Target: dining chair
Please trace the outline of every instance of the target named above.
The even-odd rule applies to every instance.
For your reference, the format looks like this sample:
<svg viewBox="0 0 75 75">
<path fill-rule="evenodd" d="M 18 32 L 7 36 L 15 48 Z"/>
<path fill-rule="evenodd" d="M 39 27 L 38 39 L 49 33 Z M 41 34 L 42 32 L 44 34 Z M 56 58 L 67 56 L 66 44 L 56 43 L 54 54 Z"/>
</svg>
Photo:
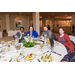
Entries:
<svg viewBox="0 0 75 75">
<path fill-rule="evenodd" d="M 73 41 L 71 41 L 72 44 L 74 48 L 74 52 L 75 50 L 75 45 Z"/>
<path fill-rule="evenodd" d="M 69 35 L 70 40 L 74 42 L 75 45 L 75 36 Z"/>
<path fill-rule="evenodd" d="M 3 30 L 3 37 L 7 36 L 7 31 L 5 30 Z"/>
<path fill-rule="evenodd" d="M 75 50 L 75 37 L 71 35 L 69 35 L 69 37 L 74 48 L 74 52 Z"/>
</svg>

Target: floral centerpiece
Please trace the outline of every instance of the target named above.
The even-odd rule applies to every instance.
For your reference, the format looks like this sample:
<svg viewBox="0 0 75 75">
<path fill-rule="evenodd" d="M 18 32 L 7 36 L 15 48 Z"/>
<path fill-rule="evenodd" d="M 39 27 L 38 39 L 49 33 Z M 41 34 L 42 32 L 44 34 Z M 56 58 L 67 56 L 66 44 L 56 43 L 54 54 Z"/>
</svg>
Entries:
<svg viewBox="0 0 75 75">
<path fill-rule="evenodd" d="M 34 38 L 33 38 L 29 36 L 23 38 L 25 39 L 21 42 L 23 42 L 23 46 L 28 47 L 34 47 L 35 43 L 35 42 Z"/>
</svg>

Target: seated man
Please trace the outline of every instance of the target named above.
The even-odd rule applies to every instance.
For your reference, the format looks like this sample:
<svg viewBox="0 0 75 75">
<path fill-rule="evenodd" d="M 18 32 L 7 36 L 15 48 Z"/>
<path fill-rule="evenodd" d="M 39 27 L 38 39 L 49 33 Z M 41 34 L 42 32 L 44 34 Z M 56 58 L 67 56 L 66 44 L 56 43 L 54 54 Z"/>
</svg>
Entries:
<svg viewBox="0 0 75 75">
<path fill-rule="evenodd" d="M 24 40 L 25 33 L 24 32 L 24 27 L 21 27 L 20 30 L 21 31 L 16 33 L 18 34 L 15 35 L 17 35 L 19 39 L 19 43 L 23 42 L 21 41 Z"/>
<path fill-rule="evenodd" d="M 47 39 L 48 38 L 56 40 L 56 38 L 54 34 L 49 30 L 48 29 L 46 26 L 44 26 L 44 30 L 41 35 L 41 39 L 44 40 L 44 35 L 47 35 Z"/>
<path fill-rule="evenodd" d="M 68 54 L 64 56 L 64 58 L 60 61 L 63 62 L 75 62 L 75 52 Z"/>
<path fill-rule="evenodd" d="M 37 38 L 38 37 L 38 33 L 36 32 L 32 26 L 29 27 L 30 32 L 29 30 L 26 35 L 27 37 L 28 35 L 32 37 Z"/>
</svg>

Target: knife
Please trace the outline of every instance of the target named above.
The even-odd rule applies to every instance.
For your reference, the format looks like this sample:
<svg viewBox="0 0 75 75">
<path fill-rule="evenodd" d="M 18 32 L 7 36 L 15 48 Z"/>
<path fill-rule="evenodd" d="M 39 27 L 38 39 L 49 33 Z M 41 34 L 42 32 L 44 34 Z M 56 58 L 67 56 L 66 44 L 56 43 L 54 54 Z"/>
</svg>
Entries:
<svg viewBox="0 0 75 75">
<path fill-rule="evenodd" d="M 62 55 L 58 53 L 54 51 L 52 52 L 61 56 Z"/>
<path fill-rule="evenodd" d="M 50 52 L 48 51 L 43 53 L 43 54 L 48 53 L 46 52 Z"/>
<path fill-rule="evenodd" d="M 37 60 L 40 62 L 41 62 L 38 58 Z"/>
</svg>

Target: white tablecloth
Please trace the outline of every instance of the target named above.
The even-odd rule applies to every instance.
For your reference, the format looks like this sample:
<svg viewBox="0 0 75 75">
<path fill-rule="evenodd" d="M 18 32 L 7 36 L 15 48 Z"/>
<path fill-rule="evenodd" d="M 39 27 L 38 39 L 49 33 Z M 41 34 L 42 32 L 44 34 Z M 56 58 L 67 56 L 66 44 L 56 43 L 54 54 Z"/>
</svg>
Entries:
<svg viewBox="0 0 75 75">
<path fill-rule="evenodd" d="M 54 51 L 61 54 L 63 56 L 60 56 L 54 53 L 51 53 L 52 58 L 53 56 L 53 61 L 51 62 L 60 62 L 63 57 L 67 54 L 67 51 L 65 47 L 63 46 L 65 45 L 59 44 L 59 46 L 54 47 Z M 36 49 L 35 47 L 29 48 L 25 48 L 24 50 L 24 54 L 22 55 L 26 56 L 27 54 L 34 53 L 35 55 L 36 52 L 41 50 L 39 45 L 37 45 Z M 5 56 L 5 58 L 1 58 L 0 62 L 3 62 L 4 59 L 6 59 L 8 60 L 4 62 L 9 62 L 11 56 L 14 52 L 15 48 L 16 47 L 12 46 L 10 47 L 11 51 L 6 52 L 3 56 Z M 43 53 L 49 50 L 50 50 L 50 45 L 46 46 L 45 45 L 42 49 Z M 42 61 L 40 62 L 44 62 L 41 60 L 41 56 L 43 55 L 39 56 L 36 56 L 35 59 L 32 60 L 32 62 L 38 62 L 37 58 L 38 58 Z M 18 52 L 19 54 L 21 50 L 18 50 Z M 26 60 L 25 60 L 27 62 L 31 62 Z M 50 53 L 49 52 L 49 54 L 50 54 Z"/>
<path fill-rule="evenodd" d="M 18 32 L 21 32 L 18 30 L 14 31 L 8 31 L 8 36 L 13 36 L 14 35 Z"/>
<path fill-rule="evenodd" d="M 0 38 L 2 38 L 2 32 L 0 32 Z"/>
</svg>

